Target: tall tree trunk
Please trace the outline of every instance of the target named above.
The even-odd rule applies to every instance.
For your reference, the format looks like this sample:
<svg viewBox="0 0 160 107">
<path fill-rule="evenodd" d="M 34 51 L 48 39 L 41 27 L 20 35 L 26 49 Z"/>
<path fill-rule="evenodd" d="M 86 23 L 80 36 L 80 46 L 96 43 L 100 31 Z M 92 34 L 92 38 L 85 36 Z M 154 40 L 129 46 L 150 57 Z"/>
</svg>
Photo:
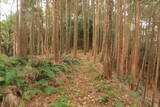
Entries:
<svg viewBox="0 0 160 107">
<path fill-rule="evenodd" d="M 133 43 L 131 55 L 131 62 L 132 60 L 131 65 L 131 78 L 132 80 L 131 85 L 131 89 L 134 89 L 135 87 L 135 85 L 137 81 L 136 77 L 137 75 L 137 73 L 139 69 L 138 70 L 139 55 L 139 44 L 140 30 L 140 0 L 136 0 L 136 16 L 135 23 L 136 21 L 135 26 L 135 33 L 134 37 L 133 41 L 134 39 Z"/>
<path fill-rule="evenodd" d="M 103 33 L 103 37 L 102 48 L 100 61 L 104 61 L 104 57 L 106 53 L 107 49 L 106 46 L 108 37 L 107 39 L 107 33 L 109 33 L 110 37 L 111 36 L 112 24 L 112 11 L 113 7 L 112 9 L 113 3 L 113 1 L 112 0 L 108 0 L 108 1 L 107 5 L 108 3 L 106 11 L 107 15 L 104 15 L 104 25 L 103 29 L 104 27 Z M 109 30 L 110 28 L 109 32 L 107 32 L 108 27 L 110 27 Z"/>
<path fill-rule="evenodd" d="M 94 56 L 94 64 L 96 61 L 98 49 L 98 44 L 99 30 L 99 0 L 96 0 L 96 4 L 95 15 L 95 24 L 94 37 L 94 48 L 93 46 L 94 54 L 93 52 Z"/>
<path fill-rule="evenodd" d="M 54 4 L 54 29 L 53 27 L 54 31 L 54 61 L 57 63 L 59 63 L 59 28 L 58 23 L 59 25 L 58 21 L 59 23 L 58 18 L 58 6 L 59 8 L 58 4 L 59 2 L 60 1 L 56 0 Z"/>
<path fill-rule="evenodd" d="M 106 15 L 107 13 L 106 19 L 106 23 L 105 21 L 106 25 L 105 23 L 106 27 L 105 36 L 104 34 L 105 38 L 106 41 L 103 43 L 106 43 L 104 47 L 102 48 L 106 48 L 105 51 L 104 62 L 103 67 L 104 65 L 104 74 L 105 78 L 110 79 L 111 79 L 112 75 L 112 72 L 111 59 L 112 61 L 111 56 L 111 26 L 112 22 L 111 24 L 111 19 L 112 7 L 111 9 L 113 1 L 112 0 L 108 0 L 107 5 L 108 3 L 107 10 Z"/>
<path fill-rule="evenodd" d="M 27 7 L 28 6 L 27 3 L 29 3 L 25 0 L 21 0 L 20 2 L 20 6 L 19 19 L 19 25 L 18 27 L 19 31 L 18 29 L 17 42 L 17 50 L 16 55 L 19 56 L 27 57 L 28 46 L 28 42 L 27 29 L 27 23 L 26 25 L 27 19 L 26 21 Z"/>
<path fill-rule="evenodd" d="M 74 47 L 72 48 L 74 48 L 73 52 L 73 56 L 76 57 L 77 57 L 77 49 L 78 35 L 78 0 L 76 0 L 75 3 L 75 10 L 74 23 L 74 45 L 73 43 Z"/>
<path fill-rule="evenodd" d="M 66 21 L 66 29 L 65 33 L 66 33 L 65 35 L 66 37 L 65 36 L 66 40 L 65 44 L 66 42 L 66 46 L 65 48 L 66 50 L 65 49 L 66 53 L 68 53 L 68 49 L 69 41 L 69 36 L 68 38 L 69 34 L 69 25 L 68 20 L 69 22 L 68 17 L 69 17 L 68 12 L 69 14 L 68 9 L 69 11 L 68 6 L 68 2 L 69 4 L 68 0 L 66 0 L 66 7 L 65 5 L 66 13 L 65 11 L 66 15 L 65 19 Z"/>
<path fill-rule="evenodd" d="M 86 11 L 86 2 L 87 4 L 86 0 L 81 1 L 83 2 L 82 8 L 83 18 L 83 44 L 84 42 L 83 46 L 84 50 L 84 54 L 86 55 L 87 49 L 87 35 L 88 37 L 87 32 L 87 19 L 86 14 L 87 16 Z"/>
<path fill-rule="evenodd" d="M 94 48 L 95 34 L 95 0 L 93 0 L 92 2 L 91 0 L 92 6 L 92 10 L 93 14 L 92 15 L 93 24 L 92 27 L 93 25 L 92 34 L 92 55 L 94 55 Z"/>
<path fill-rule="evenodd" d="M 122 53 L 122 50 L 123 46 L 122 48 L 124 39 L 123 30 L 123 12 L 122 8 L 123 4 L 122 5 L 122 0 L 118 0 L 117 2 L 118 8 L 117 7 L 118 14 L 117 12 L 118 16 L 117 15 L 118 19 L 117 21 L 116 19 L 117 23 L 116 21 L 117 27 L 117 31 L 118 29 L 117 33 L 116 37 L 117 35 L 117 59 L 116 70 L 120 76 L 121 75 L 123 74 L 123 70 L 119 70 L 123 68 L 120 66 L 124 66 L 122 65 L 123 61 L 122 62 L 121 59 L 122 56 L 123 57 Z M 122 58 L 122 60 L 124 59 Z"/>
<path fill-rule="evenodd" d="M 120 30 L 124 30 L 120 32 L 123 32 L 121 33 L 122 37 L 121 36 L 122 40 L 122 44 L 121 45 L 122 47 L 120 48 L 123 48 L 118 50 L 123 50 L 119 53 L 120 59 L 120 63 L 119 67 L 118 71 L 119 69 L 119 73 L 120 75 L 124 75 L 124 74 L 126 70 L 125 68 L 124 70 L 126 63 L 125 62 L 127 57 L 128 47 L 128 35 L 127 31 L 128 33 L 127 26 L 127 17 L 125 13 L 127 13 L 127 4 L 126 0 L 124 0 L 122 1 L 123 7 L 124 7 L 122 11 L 123 15 L 123 20 L 122 18 L 123 22 L 124 23 L 120 23 L 124 26 L 120 26 L 124 28 Z"/>
</svg>

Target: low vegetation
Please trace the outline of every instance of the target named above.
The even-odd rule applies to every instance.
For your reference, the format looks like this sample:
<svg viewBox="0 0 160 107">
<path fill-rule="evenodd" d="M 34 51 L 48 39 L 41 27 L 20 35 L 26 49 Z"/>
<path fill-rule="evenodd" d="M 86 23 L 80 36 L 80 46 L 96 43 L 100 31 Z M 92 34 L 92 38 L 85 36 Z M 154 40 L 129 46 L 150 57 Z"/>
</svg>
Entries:
<svg viewBox="0 0 160 107">
<path fill-rule="evenodd" d="M 30 59 L 26 60 L 25 58 L 21 57 L 10 57 L 3 55 L 1 55 L 0 62 L 0 86 L 1 84 L 0 93 L 0 97 L 2 104 L 7 105 L 5 104 L 10 103 L 13 101 L 5 102 L 4 102 L 7 97 L 11 94 L 12 94 L 12 97 L 16 96 L 16 97 L 24 100 L 29 101 L 37 95 L 43 93 L 48 96 L 59 91 L 61 91 L 64 89 L 62 85 L 61 87 L 56 81 L 58 71 L 59 72 L 66 73 L 72 70 L 72 66 L 80 64 L 79 61 L 71 57 L 63 57 L 61 63 L 57 64 L 56 65 L 49 60 L 46 60 L 35 58 Z M 68 107 L 68 105 L 72 105 L 73 104 L 57 102 L 53 103 L 56 107 L 61 107 L 57 105 L 61 105 L 63 107 L 63 105 L 67 105 L 65 106 Z M 63 101 L 69 97 L 67 96 L 60 96 L 60 101 Z M 23 107 L 23 104 L 21 104 L 17 106 L 19 107 Z"/>
</svg>

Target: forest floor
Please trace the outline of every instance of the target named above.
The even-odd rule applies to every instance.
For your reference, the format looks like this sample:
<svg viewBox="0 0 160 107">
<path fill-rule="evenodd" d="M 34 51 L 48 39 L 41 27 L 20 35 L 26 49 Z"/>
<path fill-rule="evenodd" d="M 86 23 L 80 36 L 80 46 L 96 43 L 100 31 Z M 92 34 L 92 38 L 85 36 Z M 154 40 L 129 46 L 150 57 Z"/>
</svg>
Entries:
<svg viewBox="0 0 160 107">
<path fill-rule="evenodd" d="M 43 94 L 39 94 L 36 96 L 30 101 L 25 104 L 29 105 L 26 107 L 49 107 L 52 102 L 53 107 L 105 107 L 139 107 L 139 105 L 141 98 L 142 97 L 140 93 L 132 91 L 129 89 L 129 85 L 125 82 L 128 80 L 124 78 L 120 79 L 123 81 L 120 81 L 114 73 L 113 75 L 113 79 L 108 81 L 102 78 L 103 68 L 101 63 L 99 63 L 93 64 L 93 60 L 91 54 L 85 55 L 81 53 L 82 54 L 78 54 L 78 59 L 80 60 L 80 64 L 79 68 L 77 65 L 77 70 L 74 70 L 64 74 L 65 73 L 61 73 L 57 74 L 59 75 L 57 79 L 56 77 L 57 84 L 58 82 L 60 88 L 54 93 L 48 96 L 47 96 Z M 65 104 L 69 106 L 63 106 L 61 105 L 66 105 Z"/>
</svg>

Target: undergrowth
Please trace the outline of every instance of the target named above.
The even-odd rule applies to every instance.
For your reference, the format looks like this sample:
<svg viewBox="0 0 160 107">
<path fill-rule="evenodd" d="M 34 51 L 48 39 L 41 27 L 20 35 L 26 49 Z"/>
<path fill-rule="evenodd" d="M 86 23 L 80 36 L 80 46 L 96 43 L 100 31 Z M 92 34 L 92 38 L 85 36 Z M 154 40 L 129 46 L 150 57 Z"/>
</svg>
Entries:
<svg viewBox="0 0 160 107">
<path fill-rule="evenodd" d="M 3 89 L 8 88 L 8 90 L 10 86 L 16 86 L 18 91 L 19 90 L 22 92 L 17 96 L 22 98 L 28 101 L 30 100 L 36 95 L 40 93 L 44 93 L 44 94 L 48 95 L 52 94 L 61 90 L 63 90 L 63 87 L 56 84 L 56 79 L 55 81 L 56 73 L 59 72 L 64 72 L 64 73 L 72 70 L 72 65 L 80 65 L 79 60 L 75 59 L 71 57 L 64 57 L 62 58 L 62 62 L 59 64 L 55 64 L 51 62 L 50 58 L 45 59 L 47 60 L 36 60 L 28 59 L 33 61 L 30 62 L 22 57 L 9 57 L 5 55 L 0 55 L 0 86 L 1 84 L 0 93 L 0 102 L 6 97 L 8 93 L 2 92 L 4 91 Z M 23 106 L 21 105 L 19 105 L 19 107 Z"/>
</svg>

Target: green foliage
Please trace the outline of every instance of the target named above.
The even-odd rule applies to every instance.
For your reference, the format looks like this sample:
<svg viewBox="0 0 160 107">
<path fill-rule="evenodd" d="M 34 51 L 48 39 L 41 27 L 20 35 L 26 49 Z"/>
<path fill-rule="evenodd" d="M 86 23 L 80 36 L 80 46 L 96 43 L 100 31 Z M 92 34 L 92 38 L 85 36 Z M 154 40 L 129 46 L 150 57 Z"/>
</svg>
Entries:
<svg viewBox="0 0 160 107">
<path fill-rule="evenodd" d="M 140 99 L 142 95 L 140 92 L 130 91 L 132 92 L 127 93 L 135 99 Z"/>
<path fill-rule="evenodd" d="M 25 104 L 20 104 L 16 107 L 25 107 Z"/>
<path fill-rule="evenodd" d="M 48 87 L 44 89 L 44 93 L 46 93 L 46 95 L 50 95 L 56 92 L 58 90 L 56 88 L 52 87 Z"/>
<path fill-rule="evenodd" d="M 4 46 L 2 47 L 5 48 L 12 47 L 13 43 L 11 37 L 12 39 L 11 35 L 12 36 L 11 34 L 13 31 L 14 22 L 16 18 L 16 14 L 11 14 L 13 15 L 8 16 L 6 20 L 0 21 L 0 35 L 1 41 L 0 45 Z M 8 54 L 7 51 L 6 54 Z"/>
<path fill-rule="evenodd" d="M 75 104 L 63 102 L 59 101 L 54 101 L 56 102 L 51 103 L 51 107 L 75 107 L 76 105 Z"/>
<path fill-rule="evenodd" d="M 0 55 L 0 85 L 4 86 L 11 85 L 15 85 L 19 88 L 23 90 L 25 90 L 28 86 L 28 85 L 25 80 L 24 77 L 25 72 L 24 71 L 25 67 L 22 65 L 26 65 L 27 61 L 22 57 L 9 57 L 5 55 Z"/>
<path fill-rule="evenodd" d="M 127 75 L 123 76 L 117 76 L 117 77 L 120 81 L 124 83 L 128 83 L 130 79 L 130 75 Z"/>
<path fill-rule="evenodd" d="M 61 92 L 62 94 L 65 89 L 66 91 L 65 87 L 53 87 L 49 86 L 48 80 L 49 80 L 55 77 L 57 71 L 58 72 L 66 72 L 70 70 L 71 68 L 71 66 L 65 62 L 58 65 L 54 65 L 53 63 L 49 62 L 41 62 L 43 61 L 32 62 L 31 64 L 27 64 L 28 62 L 22 57 L 9 57 L 5 55 L 0 55 L 0 85 L 5 86 L 11 85 L 15 85 L 20 89 L 24 91 L 26 91 L 22 94 L 22 98 L 26 100 L 31 100 L 33 96 L 34 96 L 39 93 L 43 92 L 47 95 L 50 95 L 56 92 Z M 33 80 L 38 80 L 36 81 L 31 81 L 31 83 L 39 82 L 38 83 L 38 85 L 42 87 L 42 91 L 37 89 L 32 89 L 32 85 L 34 86 L 34 84 L 29 84 L 30 82 L 28 75 L 25 75 L 25 73 L 31 73 L 31 75 L 33 71 L 33 75 L 36 74 L 36 79 Z M 70 97 L 63 95 L 59 97 L 60 102 L 61 101 L 65 101 Z M 31 69 L 26 66 L 31 65 L 32 69 Z M 24 105 L 18 105 L 20 107 Z M 0 98 L 3 98 L 3 94 L 1 97 Z M 67 103 L 66 103 L 68 107 L 69 104 Z"/>
<path fill-rule="evenodd" d="M 68 105 L 66 103 L 58 101 L 54 102 L 51 104 L 51 107 L 68 107 Z"/>
<path fill-rule="evenodd" d="M 112 90 L 108 90 L 107 92 L 106 90 L 106 95 L 111 98 L 117 98 L 118 96 L 116 92 Z"/>
<path fill-rule="evenodd" d="M 31 66 L 37 69 L 38 70 L 32 72 L 36 72 L 40 77 L 44 78 L 47 77 L 45 78 L 50 78 L 50 79 L 55 77 L 55 73 L 58 72 L 66 72 L 70 70 L 71 70 L 70 64 L 69 66 L 67 63 L 62 63 L 59 65 L 54 65 L 50 62 L 32 62 Z"/>
<path fill-rule="evenodd" d="M 62 72 L 66 72 L 72 69 L 71 68 L 67 63 L 63 63 L 57 67 L 59 67 L 59 68 Z"/>
<path fill-rule="evenodd" d="M 103 76 L 102 74 L 97 74 L 95 77 L 96 80 L 101 80 Z"/>
<path fill-rule="evenodd" d="M 6 63 L 10 62 L 10 60 L 8 56 L 4 55 L 0 55 L 0 63 L 1 65 L 5 65 Z"/>
<path fill-rule="evenodd" d="M 37 83 L 39 83 L 39 85 L 43 87 L 48 86 L 48 82 L 44 80 L 41 80 Z"/>
<path fill-rule="evenodd" d="M 50 62 L 38 61 L 34 61 L 36 62 L 32 62 L 31 65 L 31 66 L 36 68 L 41 67 L 45 67 L 43 68 L 48 67 L 52 67 L 54 65 Z"/>
<path fill-rule="evenodd" d="M 62 58 L 63 62 L 69 65 L 79 65 L 80 64 L 79 60 L 76 59 L 70 56 L 65 56 L 63 57 Z"/>
<path fill-rule="evenodd" d="M 23 82 L 19 80 L 18 79 L 20 79 L 21 77 L 23 77 L 24 74 L 25 73 L 20 70 L 20 69 L 17 68 L 8 68 L 8 69 L 6 69 L 6 71 L 4 72 L 4 74 L 1 75 L 4 77 L 4 83 L 5 83 L 5 85 L 13 84 L 16 81 L 18 83 Z M 18 77 L 20 77 L 18 78 Z M 16 80 L 17 79 L 17 80 Z"/>
<path fill-rule="evenodd" d="M 27 61 L 22 57 L 17 57 L 15 56 L 9 57 L 5 55 L 0 55 L 0 69 L 3 68 L 3 70 L 5 66 L 8 67 L 16 67 L 20 65 L 23 66 L 21 65 L 26 65 L 27 63 Z"/>
<path fill-rule="evenodd" d="M 12 56 L 14 57 L 10 57 L 10 61 L 11 60 L 13 65 L 26 65 L 27 63 L 27 61 L 23 58 L 25 57 L 17 56 Z"/>
<path fill-rule="evenodd" d="M 108 102 L 109 101 L 109 97 L 106 95 L 104 95 L 102 96 L 96 100 L 101 103 L 104 102 Z"/>
<path fill-rule="evenodd" d="M 58 100 L 59 98 L 59 101 L 67 101 L 69 98 L 70 97 L 66 95 L 63 95 L 59 96 Z"/>
<path fill-rule="evenodd" d="M 29 85 L 29 83 L 28 85 L 23 77 L 18 77 L 15 79 L 16 83 L 16 87 L 17 85 L 20 89 L 27 90 L 27 89 Z"/>
<path fill-rule="evenodd" d="M 106 86 L 107 91 L 108 90 L 112 90 L 113 89 L 113 85 L 109 84 Z"/>
<path fill-rule="evenodd" d="M 50 62 L 32 62 L 31 66 L 36 68 L 38 70 L 32 71 L 35 72 L 41 77 L 44 78 L 54 78 L 55 76 L 54 67 L 52 63 Z"/>
<path fill-rule="evenodd" d="M 32 89 L 34 90 L 29 90 L 25 92 L 24 93 L 22 96 L 23 99 L 27 100 L 31 100 L 31 97 L 37 94 L 42 92 L 43 91 L 36 89 Z"/>
<path fill-rule="evenodd" d="M 112 89 L 114 87 L 110 84 L 107 84 L 107 82 L 103 80 L 99 81 L 95 84 L 97 85 L 95 86 L 97 91 L 100 92 L 104 92 Z"/>
<path fill-rule="evenodd" d="M 136 104 L 133 104 L 129 107 L 137 107 Z"/>
<path fill-rule="evenodd" d="M 95 65 L 91 64 L 90 66 L 89 64 L 88 70 L 91 71 L 97 71 L 97 67 Z"/>
<path fill-rule="evenodd" d="M 119 102 L 115 102 L 115 107 L 125 107 L 123 102 L 117 101 Z"/>
</svg>

